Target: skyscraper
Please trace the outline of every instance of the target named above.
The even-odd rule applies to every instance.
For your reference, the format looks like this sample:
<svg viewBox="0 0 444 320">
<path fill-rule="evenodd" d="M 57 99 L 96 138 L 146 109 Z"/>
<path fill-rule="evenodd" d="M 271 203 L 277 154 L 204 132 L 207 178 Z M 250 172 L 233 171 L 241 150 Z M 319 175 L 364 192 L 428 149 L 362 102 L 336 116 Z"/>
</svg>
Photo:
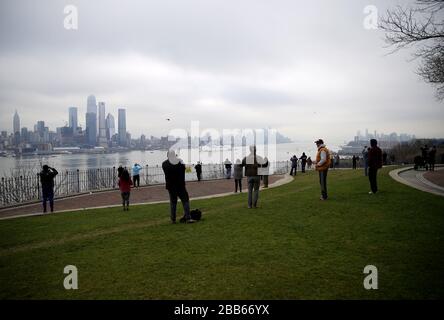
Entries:
<svg viewBox="0 0 444 320">
<path fill-rule="evenodd" d="M 20 118 L 17 112 L 17 110 L 16 109 L 13 119 L 13 133 L 16 134 L 14 133 L 19 133 L 20 135 Z"/>
<path fill-rule="evenodd" d="M 99 127 L 98 135 L 98 139 L 99 145 L 104 146 L 108 145 L 107 144 L 106 131 L 105 111 L 105 103 L 103 102 L 99 102 L 98 105 L 98 112 L 99 110 L 98 119 L 98 129 Z"/>
<path fill-rule="evenodd" d="M 86 113 L 86 135 L 87 143 L 92 146 L 96 146 L 97 140 L 97 117 L 96 113 Z"/>
<path fill-rule="evenodd" d="M 122 108 L 118 109 L 118 142 L 120 146 L 127 146 L 126 124 L 126 110 Z"/>
<path fill-rule="evenodd" d="M 106 120 L 106 136 L 108 141 L 111 140 L 115 133 L 115 120 L 114 116 L 109 113 L 108 114 Z"/>
<path fill-rule="evenodd" d="M 77 131 L 78 125 L 78 111 L 76 107 L 70 107 L 69 110 L 69 127 L 73 129 L 73 130 L 74 135 Z"/>
<path fill-rule="evenodd" d="M 92 113 L 97 114 L 97 110 L 96 99 L 94 95 L 91 95 L 87 97 L 87 113 Z"/>
</svg>

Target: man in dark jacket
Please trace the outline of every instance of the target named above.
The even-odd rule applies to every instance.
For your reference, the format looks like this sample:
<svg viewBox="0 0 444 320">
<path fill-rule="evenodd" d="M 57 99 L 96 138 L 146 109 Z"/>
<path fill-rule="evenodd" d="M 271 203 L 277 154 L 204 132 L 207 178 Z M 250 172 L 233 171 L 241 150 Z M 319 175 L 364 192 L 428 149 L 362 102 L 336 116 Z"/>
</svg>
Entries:
<svg viewBox="0 0 444 320">
<path fill-rule="evenodd" d="M 248 208 L 257 208 L 257 204 L 259 195 L 260 180 L 260 176 L 258 174 L 258 168 L 262 166 L 264 162 L 263 158 L 256 155 L 256 146 L 250 146 L 250 154 L 242 160 L 242 166 L 245 167 L 245 176 L 247 177 L 248 187 Z"/>
<path fill-rule="evenodd" d="M 195 168 L 197 176 L 198 181 L 201 181 L 202 177 L 202 166 L 200 162 L 198 162 L 195 166 Z"/>
<path fill-rule="evenodd" d="M 42 170 L 40 173 L 40 179 L 42 187 L 43 212 L 46 213 L 47 211 L 47 201 L 49 201 L 51 213 L 52 212 L 54 211 L 54 179 L 58 172 L 56 169 L 52 168 L 47 165 L 43 165 Z"/>
<path fill-rule="evenodd" d="M 195 221 L 191 219 L 190 212 L 189 196 L 185 186 L 185 166 L 181 159 L 177 158 L 174 150 L 169 150 L 167 154 L 168 159 L 162 163 L 162 168 L 165 174 L 166 188 L 168 190 L 170 199 L 170 216 L 172 223 L 176 223 L 176 215 L 177 201 L 179 197 L 181 201 L 184 211 L 185 216 L 185 220 L 188 224 Z"/>
<path fill-rule="evenodd" d="M 368 173 L 370 184 L 371 190 L 368 194 L 373 194 L 377 192 L 378 191 L 377 184 L 377 173 L 378 169 L 382 168 L 383 161 L 382 156 L 382 151 L 377 145 L 377 140 L 375 139 L 371 139 L 370 142 L 371 147 L 369 148 L 368 155 Z"/>
<path fill-rule="evenodd" d="M 291 162 L 291 168 L 290 175 L 293 175 L 293 171 L 295 176 L 297 172 L 298 159 L 295 154 L 294 156 L 293 154 L 293 158 L 292 156 L 290 160 Z"/>
<path fill-rule="evenodd" d="M 305 173 L 305 169 L 307 160 L 307 157 L 304 151 L 303 153 L 299 159 L 301 160 L 301 172 L 304 173 Z"/>
</svg>

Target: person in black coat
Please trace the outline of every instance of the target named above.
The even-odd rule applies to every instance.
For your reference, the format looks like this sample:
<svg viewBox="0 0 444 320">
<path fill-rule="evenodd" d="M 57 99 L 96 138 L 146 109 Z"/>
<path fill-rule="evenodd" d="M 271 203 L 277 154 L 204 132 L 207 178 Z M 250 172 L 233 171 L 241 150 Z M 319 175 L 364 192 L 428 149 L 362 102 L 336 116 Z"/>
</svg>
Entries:
<svg viewBox="0 0 444 320">
<path fill-rule="evenodd" d="M 184 211 L 184 217 L 186 222 L 191 223 L 195 221 L 191 219 L 190 211 L 189 196 L 185 186 L 185 166 L 181 159 L 177 158 L 174 150 L 169 150 L 167 154 L 168 159 L 162 163 L 162 168 L 165 174 L 166 188 L 168 190 L 170 199 L 170 217 L 172 223 L 176 223 L 176 213 L 178 197 L 181 200 Z"/>
<path fill-rule="evenodd" d="M 54 211 L 54 179 L 58 172 L 55 168 L 52 168 L 47 165 L 43 165 L 42 170 L 40 173 L 40 178 L 42 189 L 42 196 L 43 212 L 46 213 L 47 211 L 47 202 L 49 201 L 51 213 Z"/>
<path fill-rule="evenodd" d="M 198 181 L 201 181 L 202 177 L 202 166 L 200 162 L 198 162 L 195 166 L 196 173 Z"/>
</svg>

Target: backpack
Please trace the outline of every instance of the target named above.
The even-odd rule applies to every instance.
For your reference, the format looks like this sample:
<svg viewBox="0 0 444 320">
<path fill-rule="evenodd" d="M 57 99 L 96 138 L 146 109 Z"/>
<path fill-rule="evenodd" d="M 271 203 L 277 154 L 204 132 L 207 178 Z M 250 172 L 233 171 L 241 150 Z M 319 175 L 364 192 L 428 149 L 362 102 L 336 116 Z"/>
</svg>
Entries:
<svg viewBox="0 0 444 320">
<path fill-rule="evenodd" d="M 194 209 L 190 211 L 190 213 L 191 219 L 197 221 L 201 220 L 202 214 L 202 212 L 198 209 Z M 186 219 L 184 215 L 180 220 L 181 223 L 185 223 L 186 221 Z"/>
</svg>

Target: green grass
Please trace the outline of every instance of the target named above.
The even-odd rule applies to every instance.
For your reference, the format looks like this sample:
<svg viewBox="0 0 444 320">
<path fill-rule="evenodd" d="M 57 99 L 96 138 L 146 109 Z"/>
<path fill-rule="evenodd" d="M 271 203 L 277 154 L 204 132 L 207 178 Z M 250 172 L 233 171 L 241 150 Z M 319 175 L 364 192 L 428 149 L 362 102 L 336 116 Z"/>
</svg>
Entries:
<svg viewBox="0 0 444 320">
<path fill-rule="evenodd" d="M 418 191 L 393 181 L 388 175 L 388 168 L 379 173 L 380 194 L 368 195 L 368 182 L 361 171 L 330 171 L 328 181 L 330 200 L 323 202 L 319 201 L 319 187 L 315 173 L 299 174 L 292 183 L 260 193 L 260 209 L 246 209 L 246 194 L 191 202 L 193 207 L 202 209 L 204 220 L 192 225 L 170 225 L 167 204 L 135 206 L 126 214 L 119 208 L 103 209 L 0 221 L 0 299 L 51 299 L 338 299 L 353 299 L 444 298 L 444 198 Z M 363 268 L 369 264 L 376 265 L 379 273 L 379 290 L 365 290 L 363 286 Z M 63 268 L 67 265 L 76 265 L 79 271 L 79 290 L 65 290 L 63 286 Z"/>
</svg>

